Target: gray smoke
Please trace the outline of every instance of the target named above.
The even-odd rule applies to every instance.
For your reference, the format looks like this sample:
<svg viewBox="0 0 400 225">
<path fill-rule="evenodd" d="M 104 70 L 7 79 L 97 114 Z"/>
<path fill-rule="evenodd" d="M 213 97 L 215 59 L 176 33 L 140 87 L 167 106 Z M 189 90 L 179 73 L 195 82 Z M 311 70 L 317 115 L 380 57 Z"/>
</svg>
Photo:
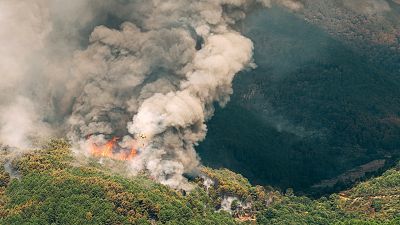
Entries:
<svg viewBox="0 0 400 225">
<path fill-rule="evenodd" d="M 253 45 L 251 41 L 233 29 L 237 21 L 242 20 L 250 9 L 260 2 L 267 6 L 269 1 L 235 0 L 204 0 L 200 1 L 182 0 L 140 0 L 124 1 L 88 0 L 84 1 L 38 0 L 2 0 L 0 4 L 0 41 L 0 68 L 2 72 L 0 83 L 0 143 L 21 148 L 27 148 L 35 138 L 51 135 L 66 135 L 73 141 L 75 153 L 87 156 L 89 147 L 94 142 L 100 144 L 115 136 L 123 137 L 118 141 L 121 147 L 136 147 L 140 153 L 129 163 L 133 174 L 145 170 L 158 181 L 175 188 L 187 188 L 187 181 L 182 174 L 195 172 L 200 162 L 193 147 L 206 136 L 206 122 L 213 114 L 215 103 L 226 105 L 232 92 L 232 80 L 239 71 L 255 66 L 252 60 Z"/>
<path fill-rule="evenodd" d="M 391 9 L 387 1 L 383 0 L 343 0 L 343 3 L 345 7 L 355 12 L 368 15 L 386 12 L 391 10 Z"/>
<path fill-rule="evenodd" d="M 235 74 L 244 69 L 254 67 L 252 60 L 253 43 L 234 29 L 247 13 L 260 6 L 268 7 L 274 4 L 318 18 L 320 14 L 328 14 L 326 21 L 334 21 L 338 7 L 360 14 L 373 15 L 386 13 L 391 10 L 387 0 L 350 0 L 332 1 L 298 0 L 116 0 L 0 0 L 0 7 L 0 144 L 21 148 L 29 148 L 34 140 L 52 135 L 67 137 L 72 140 L 77 155 L 89 155 L 90 146 L 94 143 L 102 145 L 115 136 L 120 137 L 118 145 L 124 149 L 135 147 L 140 153 L 129 162 L 132 175 L 144 170 L 157 180 L 174 188 L 188 188 L 183 173 L 195 173 L 200 161 L 193 147 L 204 139 L 207 129 L 205 123 L 213 115 L 215 103 L 226 105 L 232 92 L 231 84 Z M 344 23 L 330 25 L 338 31 Z"/>
</svg>

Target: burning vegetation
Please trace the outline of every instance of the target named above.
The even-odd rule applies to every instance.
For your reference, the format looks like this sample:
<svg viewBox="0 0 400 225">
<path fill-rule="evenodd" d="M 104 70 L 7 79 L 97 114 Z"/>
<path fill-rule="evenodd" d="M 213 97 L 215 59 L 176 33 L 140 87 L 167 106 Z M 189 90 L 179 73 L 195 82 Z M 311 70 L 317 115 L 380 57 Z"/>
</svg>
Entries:
<svg viewBox="0 0 400 225">
<path fill-rule="evenodd" d="M 113 137 L 112 139 L 108 141 L 104 144 L 99 144 L 94 141 L 90 138 L 88 139 L 90 142 L 90 147 L 89 151 L 92 156 L 99 158 L 109 158 L 114 160 L 127 161 L 132 159 L 137 156 L 137 151 L 135 147 L 125 148 L 121 147 L 119 143 L 118 142 L 119 138 L 117 137 Z"/>
</svg>

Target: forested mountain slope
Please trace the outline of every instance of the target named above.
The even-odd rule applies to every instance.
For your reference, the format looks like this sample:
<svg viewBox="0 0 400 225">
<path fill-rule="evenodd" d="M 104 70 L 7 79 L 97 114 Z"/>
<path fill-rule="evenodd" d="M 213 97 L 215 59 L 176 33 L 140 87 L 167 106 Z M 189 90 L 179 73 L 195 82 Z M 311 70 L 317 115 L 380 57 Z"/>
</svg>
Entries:
<svg viewBox="0 0 400 225">
<path fill-rule="evenodd" d="M 356 224 L 398 224 L 400 220 L 400 190 L 398 185 L 400 181 L 400 167 L 398 166 L 385 172 L 382 176 L 363 182 L 344 192 L 315 200 L 305 197 L 297 196 L 289 189 L 282 193 L 269 187 L 253 186 L 242 176 L 225 169 L 217 170 L 203 168 L 201 176 L 192 180 L 193 190 L 189 192 L 173 190 L 165 186 L 158 184 L 145 174 L 133 177 L 117 172 L 125 167 L 124 162 L 108 161 L 99 162 L 99 158 L 93 158 L 86 162 L 82 162 L 73 157 L 68 143 L 61 140 L 52 140 L 40 149 L 13 160 L 12 166 L 0 171 L 0 224 L 173 224 Z M 2 159 L 8 159 L 8 151 L 4 148 L 1 153 Z M 113 162 L 115 166 L 112 170 L 103 165 Z M 10 177 L 10 168 L 20 175 Z"/>
<path fill-rule="evenodd" d="M 315 194 L 311 187 L 322 180 L 334 178 L 347 171 L 376 160 L 385 160 L 384 167 L 392 166 L 398 157 L 400 142 L 400 76 L 400 54 L 396 44 L 375 43 L 369 42 L 367 33 L 388 32 L 385 24 L 362 23 L 356 18 L 351 19 L 339 17 L 333 19 L 337 26 L 354 27 L 352 39 L 337 32 L 333 35 L 333 31 L 314 24 L 279 8 L 271 8 L 252 15 L 244 24 L 244 31 L 255 43 L 255 61 L 258 66 L 255 70 L 244 72 L 234 81 L 234 94 L 226 107 L 216 111 L 215 116 L 208 124 L 209 130 L 206 140 L 198 147 L 199 153 L 206 165 L 216 168 L 225 167 L 244 175 L 254 183 L 274 185 L 283 189 L 293 187 L 295 191 L 310 194 Z M 336 188 L 316 191 L 330 193 Z M 322 23 L 330 20 L 325 18 Z"/>
</svg>

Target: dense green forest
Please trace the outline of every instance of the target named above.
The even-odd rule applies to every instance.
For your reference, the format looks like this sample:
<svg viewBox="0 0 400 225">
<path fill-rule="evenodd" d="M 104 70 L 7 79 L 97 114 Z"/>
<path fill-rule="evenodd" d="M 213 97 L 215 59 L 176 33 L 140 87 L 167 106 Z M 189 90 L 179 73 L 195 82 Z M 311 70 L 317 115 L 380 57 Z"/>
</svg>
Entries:
<svg viewBox="0 0 400 225">
<path fill-rule="evenodd" d="M 400 220 L 400 165 L 389 170 L 379 177 L 363 182 L 348 190 L 340 193 L 314 200 L 307 197 L 296 196 L 291 189 L 280 192 L 268 186 L 253 186 L 242 176 L 226 169 L 216 170 L 203 167 L 201 176 L 192 181 L 193 189 L 188 192 L 173 190 L 154 181 L 145 174 L 133 177 L 125 176 L 99 163 L 97 158 L 82 162 L 73 157 L 68 143 L 62 140 L 52 140 L 40 149 L 23 155 L 13 160 L 11 166 L 19 175 L 12 178 L 2 165 L 0 172 L 0 224 L 8 225 L 19 224 L 178 224 L 321 224 L 399 224 Z M 7 149 L 2 149 L 2 159 L 7 158 Z M 214 181 L 209 185 L 205 185 L 205 178 Z M 114 162 L 116 166 L 123 168 L 123 162 Z M 233 199 L 227 206 L 224 201 L 229 197 Z"/>
<path fill-rule="evenodd" d="M 199 153 L 206 165 L 216 168 L 225 167 L 242 174 L 249 178 L 253 184 L 268 184 L 285 189 L 292 186 L 295 191 L 315 195 L 335 192 L 339 186 L 346 186 L 350 184 L 339 184 L 335 187 L 324 190 L 313 190 L 311 187 L 325 179 L 330 179 L 361 165 L 377 159 L 387 160 L 385 167 L 392 166 L 398 158 L 400 142 L 400 97 L 400 54 L 386 46 L 366 42 L 360 43 L 345 41 L 333 36 L 321 28 L 285 11 L 276 8 L 251 15 L 244 27 L 244 33 L 255 42 L 255 61 L 259 67 L 254 70 L 243 72 L 234 82 L 234 94 L 226 107 L 216 111 L 215 115 L 208 124 L 209 131 L 206 139 L 198 148 Z"/>
</svg>

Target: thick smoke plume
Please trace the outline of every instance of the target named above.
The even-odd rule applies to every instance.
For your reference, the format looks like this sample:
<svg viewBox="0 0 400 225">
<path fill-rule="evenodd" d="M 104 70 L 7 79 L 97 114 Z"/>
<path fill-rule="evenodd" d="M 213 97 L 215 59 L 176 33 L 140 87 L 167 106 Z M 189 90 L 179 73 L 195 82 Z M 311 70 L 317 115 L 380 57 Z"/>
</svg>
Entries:
<svg viewBox="0 0 400 225">
<path fill-rule="evenodd" d="M 193 147 L 205 138 L 207 128 L 205 123 L 213 114 L 215 103 L 226 104 L 232 91 L 231 81 L 239 71 L 254 66 L 252 61 L 253 43 L 234 29 L 247 13 L 260 6 L 280 5 L 296 12 L 305 13 L 314 5 L 329 5 L 327 1 L 303 0 L 85 0 L 0 0 L 0 72 L 0 145 L 22 148 L 30 148 L 33 140 L 51 135 L 71 138 L 76 155 L 88 155 L 92 144 L 101 146 L 118 136 L 118 149 L 135 148 L 138 154 L 129 163 L 132 174 L 145 170 L 158 181 L 176 188 L 186 188 L 187 182 L 182 174 L 195 172 L 200 162 Z M 360 14 L 381 14 L 391 10 L 387 0 L 344 0 L 331 3 Z"/>
<path fill-rule="evenodd" d="M 236 22 L 244 18 L 247 12 L 257 4 L 269 5 L 269 1 L 233 0 L 204 0 L 200 1 L 182 0 L 134 0 L 130 1 L 80 0 L 67 1 L 55 0 L 2 0 L 0 4 L 0 54 L 0 68 L 2 72 L 0 84 L 0 143 L 25 149 L 34 138 L 50 135 L 67 135 L 72 141 L 78 154 L 85 154 L 92 143 L 101 144 L 115 136 L 120 137 L 118 147 L 136 147 L 139 153 L 130 163 L 132 173 L 146 171 L 157 180 L 174 188 L 186 188 L 187 182 L 182 174 L 195 172 L 200 162 L 193 147 L 206 136 L 206 122 L 213 114 L 215 103 L 226 104 L 232 91 L 231 81 L 239 71 L 254 66 L 252 62 L 253 45 L 251 41 L 233 29 Z"/>
</svg>

